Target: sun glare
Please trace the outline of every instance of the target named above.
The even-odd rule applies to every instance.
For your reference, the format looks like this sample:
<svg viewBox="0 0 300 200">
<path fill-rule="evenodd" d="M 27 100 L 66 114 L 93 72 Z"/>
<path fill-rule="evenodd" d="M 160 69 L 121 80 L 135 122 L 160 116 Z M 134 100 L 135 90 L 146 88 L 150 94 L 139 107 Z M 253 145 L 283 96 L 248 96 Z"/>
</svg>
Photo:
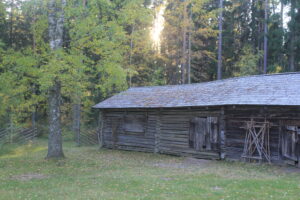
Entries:
<svg viewBox="0 0 300 200">
<path fill-rule="evenodd" d="M 153 45 L 156 50 L 160 51 L 161 41 L 161 34 L 164 28 L 164 14 L 166 7 L 166 1 L 164 1 L 164 3 L 157 8 L 156 15 L 154 20 L 153 25 L 151 29 L 151 37 L 153 41 Z"/>
</svg>

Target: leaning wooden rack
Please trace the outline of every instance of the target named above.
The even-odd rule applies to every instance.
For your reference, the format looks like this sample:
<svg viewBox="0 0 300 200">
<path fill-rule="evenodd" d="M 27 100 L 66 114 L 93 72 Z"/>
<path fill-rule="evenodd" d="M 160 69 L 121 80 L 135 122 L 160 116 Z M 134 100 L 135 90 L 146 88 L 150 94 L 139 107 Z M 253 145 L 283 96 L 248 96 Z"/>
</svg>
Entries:
<svg viewBox="0 0 300 200">
<path fill-rule="evenodd" d="M 252 118 L 251 121 L 247 121 L 245 127 L 242 127 L 246 129 L 246 133 L 243 152 L 242 157 L 245 161 L 257 160 L 260 162 L 264 160 L 265 160 L 270 163 L 271 162 L 270 151 L 270 139 L 269 132 L 271 124 L 267 121 L 261 122 L 255 122 Z"/>
</svg>

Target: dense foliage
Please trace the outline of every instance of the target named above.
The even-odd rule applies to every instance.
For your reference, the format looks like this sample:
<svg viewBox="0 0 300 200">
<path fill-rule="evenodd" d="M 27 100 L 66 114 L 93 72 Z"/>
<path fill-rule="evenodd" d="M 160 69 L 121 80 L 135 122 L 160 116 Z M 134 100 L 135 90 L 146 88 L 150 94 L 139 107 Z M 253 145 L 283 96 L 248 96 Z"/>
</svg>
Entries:
<svg viewBox="0 0 300 200">
<path fill-rule="evenodd" d="M 163 55 L 166 61 L 166 74 L 170 80 L 167 82 L 177 84 L 183 81 L 180 77 L 182 69 L 177 66 L 187 63 L 187 58 L 188 50 L 182 47 L 184 30 L 191 35 L 191 72 L 192 82 L 198 82 L 216 79 L 217 73 L 218 27 L 219 0 L 173 0 L 168 2 L 165 17 L 166 21 L 163 36 Z M 224 78 L 235 76 L 263 73 L 263 64 L 264 22 L 265 24 L 264 14 L 265 0 L 253 0 L 249 1 L 241 0 L 224 0 L 223 19 L 223 45 L 222 57 Z M 268 62 L 267 73 L 295 71 L 299 70 L 299 64 L 300 58 L 296 56 L 300 49 L 299 37 L 300 25 L 298 18 L 300 17 L 300 2 L 293 0 L 274 0 L 268 2 L 268 20 L 266 21 L 268 28 L 268 32 L 267 36 L 268 42 Z M 191 16 L 187 21 L 186 15 Z"/>
<path fill-rule="evenodd" d="M 190 65 L 191 82 L 198 82 L 216 79 L 217 64 L 219 0 L 170 0 L 165 3 L 161 0 L 68 0 L 67 5 L 64 9 L 65 14 L 63 42 L 63 49 L 53 52 L 49 46 L 48 23 L 48 0 L 5 0 L 0 2 L 0 126 L 10 123 L 33 123 L 38 119 L 41 123 L 47 117 L 48 101 L 48 93 L 56 80 L 61 84 L 62 102 L 62 120 L 65 125 L 70 125 L 72 120 L 72 111 L 73 105 L 80 105 L 82 124 L 96 123 L 96 114 L 92 111 L 91 106 L 103 99 L 108 97 L 131 86 L 174 84 L 187 83 L 188 67 Z M 264 5 L 264 0 L 225 0 L 223 12 L 223 50 L 222 57 L 224 78 L 228 77 L 263 73 Z M 296 56 L 300 53 L 300 3 L 295 0 L 274 0 L 269 2 L 268 19 L 268 73 L 294 71 L 299 70 L 300 57 Z M 153 48 L 150 31 L 156 12 L 161 6 L 166 6 L 164 15 L 165 24 L 161 39 L 160 52 Z"/>
</svg>

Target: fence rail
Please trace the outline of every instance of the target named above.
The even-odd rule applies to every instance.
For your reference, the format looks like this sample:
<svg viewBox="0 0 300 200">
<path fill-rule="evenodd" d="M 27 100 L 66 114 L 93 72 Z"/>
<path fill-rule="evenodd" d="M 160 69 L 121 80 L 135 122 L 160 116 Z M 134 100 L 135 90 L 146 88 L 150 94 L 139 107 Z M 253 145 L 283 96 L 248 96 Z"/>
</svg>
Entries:
<svg viewBox="0 0 300 200">
<path fill-rule="evenodd" d="M 77 141 L 78 145 L 94 145 L 98 144 L 98 139 L 97 130 L 82 130 L 81 132 L 80 130 L 80 135 L 78 139 L 77 137 Z"/>
<path fill-rule="evenodd" d="M 7 134 L 7 130 L 5 129 L 0 129 L 0 140 L 6 136 Z"/>
<path fill-rule="evenodd" d="M 0 143 L 24 143 L 30 140 L 31 140 L 37 136 L 37 128 L 23 128 L 19 127 L 17 128 L 13 127 L 15 128 L 4 128 L 0 129 Z"/>
</svg>

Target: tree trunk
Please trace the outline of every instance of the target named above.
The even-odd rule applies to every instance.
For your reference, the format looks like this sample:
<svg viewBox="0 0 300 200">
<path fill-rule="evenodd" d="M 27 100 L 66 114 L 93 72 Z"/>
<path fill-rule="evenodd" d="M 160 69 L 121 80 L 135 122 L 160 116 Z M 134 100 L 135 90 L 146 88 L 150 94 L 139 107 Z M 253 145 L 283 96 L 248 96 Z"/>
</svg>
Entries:
<svg viewBox="0 0 300 200">
<path fill-rule="evenodd" d="M 280 19 L 282 31 L 283 31 L 284 27 L 284 23 L 283 19 L 284 15 L 283 17 L 284 13 L 284 4 L 282 0 L 281 0 L 280 7 Z"/>
<path fill-rule="evenodd" d="M 295 0 L 291 0 L 291 20 L 290 25 L 291 23 L 290 32 L 290 37 L 289 54 L 289 66 L 291 72 L 295 71 L 295 22 L 296 24 L 295 17 L 295 10 L 296 2 Z"/>
<path fill-rule="evenodd" d="M 262 32 L 263 32 L 262 28 L 262 24 L 260 21 L 258 24 L 258 36 L 259 34 L 258 43 L 258 48 L 260 53 L 263 49 L 263 42 L 261 38 Z M 263 60 L 261 56 L 259 58 L 259 65 L 258 63 L 259 69 L 258 67 L 259 74 L 262 74 L 263 72 Z"/>
<path fill-rule="evenodd" d="M 258 12 L 257 17 L 258 20 L 257 25 L 257 36 L 258 34 L 257 41 L 257 47 L 259 51 L 259 52 L 263 51 L 264 47 L 264 40 L 262 38 L 264 37 L 262 37 L 264 33 L 264 24 L 262 19 L 264 19 L 264 0 L 258 0 L 257 5 Z M 264 69 L 264 62 L 263 58 L 260 57 L 258 63 L 258 71 L 261 75 L 263 73 Z"/>
<path fill-rule="evenodd" d="M 13 36 L 13 20 L 14 4 L 14 0 L 11 0 L 10 9 L 10 16 L 9 14 L 10 21 L 9 36 L 9 42 L 10 48 L 13 48 L 14 45 L 13 44 L 14 41 Z"/>
<path fill-rule="evenodd" d="M 78 91 L 75 95 L 74 99 L 73 108 L 73 124 L 72 128 L 74 135 L 74 140 L 77 144 L 77 146 L 80 146 L 81 144 L 81 140 L 80 142 L 81 136 L 80 138 L 81 126 L 81 100 L 79 92 Z M 87 4 L 87 0 L 83 0 L 82 3 L 83 8 L 86 8 Z"/>
<path fill-rule="evenodd" d="M 217 74 L 217 78 L 218 80 L 222 79 L 222 27 L 223 23 L 222 25 L 223 15 L 223 0 L 220 0 L 219 7 L 220 11 L 219 16 L 219 29 L 218 46 L 218 61 Z"/>
<path fill-rule="evenodd" d="M 280 62 L 282 67 L 285 68 L 284 65 L 285 65 L 284 58 L 284 49 L 283 51 L 284 47 L 283 49 L 284 41 L 284 23 L 283 19 L 284 11 L 284 5 L 282 0 L 281 0 L 280 11 L 280 20 L 282 37 L 281 38 L 282 42 L 281 40 L 282 44 L 281 45 L 281 49 Z"/>
<path fill-rule="evenodd" d="M 83 7 L 86 7 L 87 5 L 87 0 L 83 0 L 82 4 L 83 2 Z"/>
<path fill-rule="evenodd" d="M 36 30 L 33 31 L 32 39 L 32 43 L 33 55 L 36 56 Z M 36 128 L 36 117 L 37 107 L 38 106 L 34 105 L 34 109 L 32 113 L 32 127 L 35 128 Z M 33 1 L 34 5 L 33 10 L 34 14 L 33 16 L 32 27 L 34 27 L 36 23 L 36 0 Z M 36 84 L 33 84 L 32 89 L 33 90 L 32 93 L 36 95 L 37 88 Z"/>
<path fill-rule="evenodd" d="M 188 43 L 188 84 L 191 84 L 191 43 L 192 27 L 192 4 L 190 8 L 189 24 L 189 28 Z"/>
<path fill-rule="evenodd" d="M 257 38 L 257 22 L 256 18 L 257 14 L 257 4 L 256 0 L 252 0 L 251 7 L 251 20 L 250 24 L 251 30 L 251 40 L 253 45 L 253 49 L 256 51 L 258 46 L 257 43 L 258 45 Z"/>
<path fill-rule="evenodd" d="M 49 128 L 50 130 L 48 144 L 48 153 L 46 158 L 63 158 L 64 156 L 62 147 L 62 143 L 61 122 L 61 113 L 60 108 L 61 96 L 61 92 L 60 90 L 61 86 L 59 82 L 55 80 L 54 86 L 50 89 L 49 94 Z"/>
<path fill-rule="evenodd" d="M 268 0 L 265 0 L 265 4 L 264 8 L 265 6 L 264 15 L 264 64 L 263 73 L 266 74 L 267 72 L 267 64 L 268 48 L 268 40 L 267 36 L 268 32 L 268 6 L 269 8 L 268 4 Z"/>
<path fill-rule="evenodd" d="M 63 43 L 64 20 L 64 10 L 63 10 L 66 5 L 66 0 L 61 0 L 61 7 L 57 6 L 56 1 L 57 0 L 49 0 L 49 5 L 48 21 L 49 25 L 48 29 L 49 33 L 49 41 L 51 50 L 56 50 L 62 47 Z"/>
<path fill-rule="evenodd" d="M 132 83 L 132 75 L 131 68 L 132 62 L 133 46 L 133 36 L 134 32 L 135 28 L 134 30 L 134 25 L 132 25 L 132 28 L 130 38 L 130 48 L 129 63 L 129 87 L 131 87 Z"/>
<path fill-rule="evenodd" d="M 48 149 L 48 153 L 46 158 L 60 158 L 64 157 L 62 146 L 61 120 L 61 113 L 60 109 L 61 97 L 61 84 L 59 80 L 55 79 L 54 81 L 54 85 L 50 88 L 49 93 L 49 134 Z M 49 40 L 51 50 L 54 51 L 62 47 L 63 43 L 63 38 L 64 16 L 64 10 L 63 10 L 66 5 L 66 0 L 61 0 L 61 6 L 57 6 L 56 0 L 50 0 L 48 5 L 49 7 L 48 21 L 49 25 Z"/>
<path fill-rule="evenodd" d="M 184 2 L 183 19 L 183 30 L 182 32 L 183 36 L 182 41 L 182 51 L 181 68 L 181 84 L 185 84 L 186 80 L 186 61 L 187 63 L 186 55 L 186 51 L 187 47 L 186 42 L 187 41 L 186 38 L 187 32 L 186 28 L 187 20 L 187 4 L 185 0 Z"/>
</svg>

